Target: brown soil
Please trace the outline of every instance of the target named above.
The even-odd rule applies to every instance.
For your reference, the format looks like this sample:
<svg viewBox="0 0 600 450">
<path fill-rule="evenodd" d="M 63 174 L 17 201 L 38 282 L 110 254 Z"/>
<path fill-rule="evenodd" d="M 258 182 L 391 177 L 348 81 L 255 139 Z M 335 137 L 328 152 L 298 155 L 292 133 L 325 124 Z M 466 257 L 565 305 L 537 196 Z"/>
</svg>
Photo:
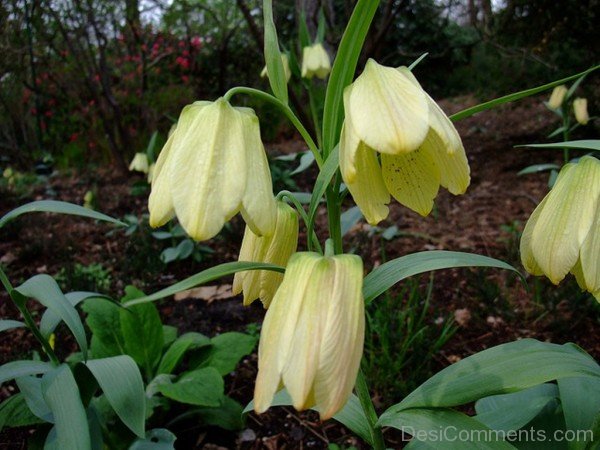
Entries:
<svg viewBox="0 0 600 450">
<path fill-rule="evenodd" d="M 396 204 L 392 204 L 390 217 L 381 227 L 397 226 L 403 234 L 389 242 L 368 234 L 368 227 L 361 222 L 349 233 L 347 248 L 358 248 L 368 270 L 382 262 L 381 242 L 386 246 L 386 259 L 418 251 L 440 249 L 473 252 L 505 260 L 522 270 L 515 248 L 517 234 L 535 206 L 547 192 L 547 173 L 517 177 L 518 170 L 535 163 L 561 161 L 561 152 L 513 148 L 519 144 L 542 142 L 556 124 L 539 99 L 529 99 L 518 104 L 483 113 L 458 123 L 471 166 L 472 182 L 466 195 L 455 197 L 444 191 L 437 197 L 435 213 L 425 219 Z M 162 245 L 141 230 L 129 237 L 107 225 L 73 217 L 33 214 L 22 217 L 4 229 L 0 247 L 0 257 L 14 285 L 37 273 L 58 274 L 64 265 L 101 263 L 109 270 L 113 281 L 110 294 L 120 296 L 125 285 L 134 284 L 149 293 L 218 263 L 236 260 L 244 223 L 235 218 L 230 229 L 208 244 L 216 252 L 202 263 L 186 261 L 163 265 L 157 259 Z M 528 292 L 514 276 L 502 271 L 460 269 L 436 273 L 432 308 L 438 316 L 455 315 L 461 323 L 458 331 L 435 358 L 438 369 L 485 348 L 524 337 L 532 337 L 557 343 L 574 342 L 600 360 L 600 344 L 594 331 L 600 321 L 600 307 L 590 298 L 577 301 L 565 296 L 550 304 L 534 300 L 533 290 Z M 249 415 L 246 429 L 238 434 L 214 430 L 192 429 L 177 440 L 181 448 L 228 448 L 261 449 L 327 448 L 328 443 L 362 448 L 364 444 L 343 427 L 333 422 L 320 423 L 314 413 L 296 413 L 290 408 L 274 408 L 262 416 Z M 140 216 L 146 212 L 146 195 L 132 196 L 132 180 L 122 180 L 106 169 L 72 175 L 62 174 L 53 177 L 22 199 L 13 192 L 1 192 L 0 215 L 27 201 L 50 198 L 81 203 L 86 190 L 96 189 L 97 210 L 119 218 L 127 214 Z M 246 330 L 246 325 L 262 321 L 263 311 L 260 306 L 243 307 L 238 297 L 207 302 L 200 300 L 164 301 L 159 304 L 165 321 L 180 328 L 180 332 L 194 330 L 212 336 L 224 331 Z M 256 367 L 256 355 L 250 355 L 227 380 L 229 394 L 244 404 L 251 399 Z M 27 332 L 16 330 L 0 335 L 1 363 L 29 355 L 36 347 Z M 0 435 L 0 448 L 23 448 L 24 433 L 5 432 Z M 3 291 L 0 295 L 0 317 L 18 318 L 17 312 Z M 453 112 L 475 103 L 467 97 L 441 102 L 445 110 Z M 273 144 L 271 152 L 299 151 L 303 146 L 296 140 Z M 297 179 L 299 187 L 309 189 L 316 173 L 313 168 Z M 389 431 L 389 445 L 399 447 L 398 437 Z M 0 397 L 8 396 L 14 389 L 10 386 L 1 388 Z M 75 346 L 64 336 L 60 336 L 68 349 Z M 503 231 L 503 225 L 513 225 L 514 233 Z M 322 227 L 325 223 L 324 210 L 317 219 Z M 548 283 L 542 280 L 543 292 L 548 292 Z"/>
</svg>

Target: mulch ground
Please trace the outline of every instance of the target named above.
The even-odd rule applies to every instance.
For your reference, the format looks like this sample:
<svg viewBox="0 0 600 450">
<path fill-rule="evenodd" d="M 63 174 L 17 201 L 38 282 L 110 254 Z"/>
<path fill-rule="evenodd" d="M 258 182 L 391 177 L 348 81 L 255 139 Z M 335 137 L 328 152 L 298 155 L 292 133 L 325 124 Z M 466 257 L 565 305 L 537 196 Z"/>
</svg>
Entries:
<svg viewBox="0 0 600 450">
<path fill-rule="evenodd" d="M 534 208 L 547 192 L 548 173 L 520 176 L 516 172 L 530 164 L 546 162 L 561 162 L 562 152 L 514 148 L 515 145 L 544 141 L 546 135 L 556 127 L 554 115 L 547 111 L 538 97 L 484 113 L 457 123 L 471 164 L 472 182 L 466 195 L 455 197 L 444 191 L 437 197 L 435 213 L 425 219 L 394 203 L 389 217 L 380 227 L 398 226 L 397 238 L 387 241 L 360 221 L 347 236 L 347 246 L 363 256 L 367 270 L 384 262 L 380 245 L 385 245 L 385 260 L 413 252 L 437 249 L 473 252 L 505 260 L 522 270 L 518 258 L 518 233 Z M 600 360 L 600 344 L 595 332 L 600 322 L 600 307 L 590 298 L 557 297 L 550 302 L 539 296 L 553 291 L 544 280 L 535 283 L 539 288 L 527 290 L 514 276 L 502 271 L 461 269 L 436 272 L 430 322 L 439 317 L 456 317 L 458 331 L 435 357 L 436 370 L 483 349 L 526 336 L 557 343 L 574 342 Z M 244 224 L 238 219 L 218 238 L 206 244 L 216 252 L 200 263 L 185 261 L 163 265 L 157 258 L 164 244 L 151 238 L 143 226 L 129 237 L 107 225 L 73 217 L 35 214 L 22 217 L 4 229 L 0 246 L 0 259 L 15 285 L 37 273 L 55 274 L 77 262 L 84 265 L 100 263 L 109 271 L 112 282 L 109 294 L 120 296 L 126 284 L 134 284 L 149 293 L 218 263 L 236 260 Z M 362 448 L 363 444 L 343 427 L 333 422 L 320 423 L 314 413 L 296 413 L 290 408 L 275 408 L 260 416 L 250 414 L 245 429 L 238 433 L 192 428 L 178 438 L 180 448 L 228 448 L 261 449 L 327 448 L 328 443 Z M 52 198 L 81 204 L 85 191 L 95 190 L 98 210 L 118 218 L 131 214 L 140 217 L 146 212 L 146 195 L 132 194 L 133 179 L 124 179 L 105 169 L 90 170 L 80 173 L 57 173 L 22 197 L 11 191 L 1 193 L 0 215 L 27 201 Z M 264 314 L 261 306 L 242 307 L 239 297 L 213 300 L 208 299 L 166 300 L 159 304 L 165 321 L 180 328 L 180 332 L 193 330 L 212 336 L 225 331 L 245 330 L 248 324 L 260 323 Z M 257 359 L 254 353 L 242 361 L 237 370 L 226 379 L 230 395 L 245 404 L 251 399 Z M 37 347 L 26 331 L 16 330 L 0 335 L 0 363 L 27 356 Z M 25 433 L 0 433 L 0 448 L 22 448 Z M 303 150 L 300 141 L 284 139 L 269 146 L 273 154 Z M 442 102 L 443 109 L 451 113 L 475 103 L 469 96 Z M 3 291 L 0 295 L 0 317 L 18 318 L 17 312 Z M 301 189 L 309 190 L 315 174 L 313 169 L 303 173 L 296 181 Z M 399 437 L 389 431 L 389 446 L 400 447 Z M 5 385 L 0 392 L 1 399 L 11 394 L 14 388 Z M 317 221 L 323 228 L 326 221 L 322 210 Z M 72 342 L 67 339 L 63 348 L 76 350 Z"/>
</svg>

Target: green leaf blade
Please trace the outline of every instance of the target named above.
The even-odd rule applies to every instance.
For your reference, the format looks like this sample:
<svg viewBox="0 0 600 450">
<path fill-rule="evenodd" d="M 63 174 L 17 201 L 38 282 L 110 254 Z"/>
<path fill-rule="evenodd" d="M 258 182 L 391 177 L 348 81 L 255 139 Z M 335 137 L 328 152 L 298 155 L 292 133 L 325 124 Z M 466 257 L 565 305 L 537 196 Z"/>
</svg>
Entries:
<svg viewBox="0 0 600 450">
<path fill-rule="evenodd" d="M 5 214 L 0 220 L 0 228 L 10 221 L 26 213 L 42 212 L 46 212 L 80 216 L 108 222 L 121 226 L 126 227 L 126 224 L 109 216 L 76 204 L 61 201 L 49 200 L 42 200 L 25 204 Z"/>
<path fill-rule="evenodd" d="M 422 273 L 436 270 L 463 267 L 487 267 L 498 268 L 512 271 L 518 274 L 523 278 L 519 271 L 505 262 L 481 255 L 459 252 L 436 250 L 411 254 L 389 261 L 376 268 L 364 278 L 363 292 L 366 304 L 368 304 L 392 286 L 405 278 Z"/>
<path fill-rule="evenodd" d="M 91 360 L 87 361 L 86 366 L 94 376 L 116 414 L 129 429 L 139 437 L 145 437 L 145 397 L 143 381 L 135 361 L 127 355 L 122 355 L 108 358 Z"/>
<path fill-rule="evenodd" d="M 91 442 L 86 413 L 80 398 L 78 386 L 69 367 L 63 364 L 44 375 L 42 379 L 42 390 L 44 398 L 52 413 L 55 420 L 56 440 L 56 447 L 62 450 L 91 450 Z"/>
<path fill-rule="evenodd" d="M 87 358 L 87 354 L 88 346 L 84 328 L 78 313 L 74 306 L 69 301 L 62 292 L 54 279 L 46 274 L 40 274 L 31 278 L 15 289 L 20 294 L 26 297 L 35 299 L 44 306 L 54 312 L 60 319 L 64 321 L 73 334 L 85 358 Z"/>
</svg>

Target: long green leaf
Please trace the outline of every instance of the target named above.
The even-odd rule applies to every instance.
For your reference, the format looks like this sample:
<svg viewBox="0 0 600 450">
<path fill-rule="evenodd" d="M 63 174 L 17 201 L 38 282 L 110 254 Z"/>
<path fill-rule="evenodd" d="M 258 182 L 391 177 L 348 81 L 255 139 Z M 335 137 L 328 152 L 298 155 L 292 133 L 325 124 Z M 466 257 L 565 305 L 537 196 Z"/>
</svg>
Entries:
<svg viewBox="0 0 600 450">
<path fill-rule="evenodd" d="M 164 354 L 157 370 L 157 374 L 170 374 L 175 369 L 182 359 L 185 353 L 189 350 L 198 348 L 210 345 L 211 341 L 209 338 L 199 333 L 194 332 L 190 332 L 181 336 L 175 340 Z"/>
<path fill-rule="evenodd" d="M 151 302 L 133 306 L 127 309 L 120 309 L 119 314 L 122 336 L 123 336 L 126 354 L 131 356 L 139 366 L 143 368 L 147 379 L 153 378 L 154 370 L 157 366 L 161 357 L 164 339 L 163 328 L 159 313 L 156 307 Z M 126 294 L 122 301 L 143 297 L 144 293 L 133 286 L 127 286 L 125 290 Z"/>
<path fill-rule="evenodd" d="M 40 323 L 40 331 L 44 337 L 48 338 L 49 335 L 53 332 L 62 319 L 51 309 L 47 309 L 42 316 Z M 110 300 L 110 298 L 101 294 L 90 292 L 80 292 L 78 291 L 65 294 L 66 299 L 75 307 L 81 302 L 89 298 L 104 298 Z"/>
<path fill-rule="evenodd" d="M 401 402 L 389 408 L 381 417 L 387 417 L 409 408 L 432 407 L 450 407 L 465 404 L 487 396 L 514 392 L 547 382 L 568 377 L 594 377 L 600 380 L 600 366 L 588 355 L 568 344 L 560 345 L 545 343 L 532 339 L 524 339 L 491 348 L 468 357 L 446 368 L 429 379 L 411 393 Z"/>
<path fill-rule="evenodd" d="M 143 381 L 137 365 L 132 358 L 126 355 L 87 361 L 86 366 L 92 372 L 104 394 L 115 412 L 122 421 L 133 433 L 142 438 L 145 436 L 145 397 Z"/>
<path fill-rule="evenodd" d="M 63 364 L 44 375 L 42 379 L 42 391 L 46 402 L 52 412 L 55 421 L 56 439 L 56 447 L 62 450 L 91 450 L 91 443 L 86 413 L 81 400 L 78 387 L 71 371 L 67 365 Z"/>
<path fill-rule="evenodd" d="M 271 0 L 263 0 L 264 30 L 264 52 L 269 82 L 275 96 L 285 104 L 289 103 L 288 102 L 287 81 L 281 57 L 276 28 L 274 24 L 272 2 Z"/>
<path fill-rule="evenodd" d="M 22 394 L 16 393 L 4 400 L 0 405 L 0 432 L 6 427 L 10 428 L 36 425 L 44 422 L 40 419 L 32 414 Z"/>
<path fill-rule="evenodd" d="M 22 361 L 13 361 L 0 366 L 0 384 L 13 379 L 31 375 L 44 374 L 53 368 L 49 363 L 38 361 L 24 360 Z"/>
<path fill-rule="evenodd" d="M 523 169 L 516 174 L 520 176 L 527 174 L 538 173 L 543 171 L 552 170 L 559 170 L 560 166 L 556 164 L 548 163 L 541 164 L 537 164 L 529 166 Z"/>
<path fill-rule="evenodd" d="M 177 381 L 173 383 L 169 381 L 162 383 L 157 386 L 158 391 L 166 397 L 179 402 L 199 406 L 205 406 L 216 407 L 220 405 L 224 395 L 224 383 L 222 378 L 218 371 L 211 367 L 207 367 L 184 373 Z"/>
<path fill-rule="evenodd" d="M 545 408 L 548 403 L 557 399 L 559 395 L 558 390 L 555 384 L 545 383 L 515 393 L 505 394 L 486 397 L 477 401 L 475 407 L 477 415 L 475 419 L 492 429 L 507 431 L 520 429 L 532 420 Z"/>
<path fill-rule="evenodd" d="M 547 84 L 508 95 L 474 106 L 449 116 L 452 121 L 458 121 L 478 113 L 495 107 L 502 104 L 514 101 L 534 95 L 560 85 L 588 74 L 600 68 L 600 64 L 585 71 Z"/>
<path fill-rule="evenodd" d="M 333 65 L 329 80 L 324 104 L 323 125 L 323 140 L 324 154 L 328 155 L 337 144 L 344 116 L 343 101 L 344 88 L 352 82 L 362 47 L 371 23 L 379 5 L 379 1 L 369 0 L 358 0 L 341 40 Z"/>
<path fill-rule="evenodd" d="M 25 297 L 34 298 L 47 308 L 51 310 L 64 321 L 73 334 L 80 347 L 85 358 L 87 358 L 87 342 L 84 328 L 78 313 L 74 306 L 69 302 L 54 279 L 46 274 L 40 274 L 29 279 L 14 290 Z"/>
<path fill-rule="evenodd" d="M 582 377 L 580 378 L 566 378 L 558 380 L 558 387 L 566 425 L 568 430 L 593 430 L 594 422 L 595 418 L 599 416 L 600 412 L 600 379 L 588 377 Z M 582 436 L 582 438 L 588 437 L 587 443 L 584 439 L 569 441 L 569 450 L 575 450 L 585 449 L 587 444 L 591 442 L 593 435 L 595 443 L 600 441 L 600 436 L 593 433 L 588 433 L 588 436 Z"/>
<path fill-rule="evenodd" d="M 553 143 L 533 144 L 518 145 L 517 147 L 543 148 L 556 149 L 572 148 L 581 149 L 587 150 L 600 151 L 600 140 L 577 140 L 575 141 L 570 141 Z"/>
<path fill-rule="evenodd" d="M 325 193 L 328 186 L 335 174 L 339 166 L 339 147 L 335 147 L 325 162 L 318 175 L 314 186 L 308 212 L 309 222 L 308 228 L 312 228 L 315 220 L 317 209 L 322 198 Z"/>
<path fill-rule="evenodd" d="M 22 322 L 16 320 L 4 319 L 5 320 L 0 320 L 0 332 L 1 332 L 17 328 L 25 327 L 26 325 Z"/>
<path fill-rule="evenodd" d="M 25 204 L 5 214 L 0 220 L 0 228 L 10 221 L 25 213 L 40 212 L 47 212 L 71 215 L 75 215 L 94 219 L 109 222 L 117 225 L 126 227 L 126 224 L 109 216 L 81 206 L 67 202 L 50 200 L 42 200 Z"/>
<path fill-rule="evenodd" d="M 364 278 L 363 293 L 367 304 L 398 282 L 408 277 L 418 274 L 435 270 L 462 267 L 493 267 L 513 271 L 522 276 L 515 268 L 504 262 L 486 256 L 468 253 L 436 250 L 411 254 L 389 261 L 376 268 Z"/>
<path fill-rule="evenodd" d="M 406 448 L 411 449 L 419 449 L 470 450 L 515 450 L 515 447 L 500 439 L 489 428 L 472 418 L 462 413 L 448 409 L 407 409 L 393 416 L 380 417 L 379 425 L 393 427 L 413 436 L 414 438 Z M 472 436 L 472 440 L 467 439 Z"/>
<path fill-rule="evenodd" d="M 246 262 L 231 262 L 218 265 L 198 273 L 167 288 L 161 290 L 151 295 L 124 302 L 124 307 L 129 307 L 135 305 L 155 301 L 173 295 L 181 291 L 190 289 L 194 287 L 237 272 L 248 270 L 270 270 L 283 273 L 285 268 L 275 265 L 262 263 Z"/>
<path fill-rule="evenodd" d="M 36 416 L 46 422 L 54 423 L 54 419 L 51 411 L 44 398 L 42 390 L 42 379 L 35 376 L 27 376 L 18 378 L 15 380 L 20 392 L 21 392 L 31 412 Z"/>
</svg>

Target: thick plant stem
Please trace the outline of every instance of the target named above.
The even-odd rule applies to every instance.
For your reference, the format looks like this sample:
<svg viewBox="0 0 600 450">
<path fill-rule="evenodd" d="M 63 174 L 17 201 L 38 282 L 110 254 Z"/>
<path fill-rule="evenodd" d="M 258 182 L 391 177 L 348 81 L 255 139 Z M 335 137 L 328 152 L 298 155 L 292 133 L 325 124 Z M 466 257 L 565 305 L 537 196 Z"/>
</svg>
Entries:
<svg viewBox="0 0 600 450">
<path fill-rule="evenodd" d="M 323 159 L 317 145 L 314 141 L 310 134 L 291 109 L 290 107 L 275 97 L 269 94 L 257 89 L 245 87 L 234 87 L 227 92 L 224 96 L 225 100 L 229 101 L 233 95 L 242 94 L 252 95 L 256 97 L 274 104 L 280 108 L 296 128 L 305 141 L 313 155 L 319 167 L 322 167 L 323 163 Z"/>
<path fill-rule="evenodd" d="M 370 432 L 374 450 L 385 450 L 386 448 L 383 434 L 381 428 L 376 425 L 378 418 L 373 404 L 370 395 L 369 391 L 362 369 L 359 369 L 355 389 L 361 405 L 366 417 Z"/>
</svg>

